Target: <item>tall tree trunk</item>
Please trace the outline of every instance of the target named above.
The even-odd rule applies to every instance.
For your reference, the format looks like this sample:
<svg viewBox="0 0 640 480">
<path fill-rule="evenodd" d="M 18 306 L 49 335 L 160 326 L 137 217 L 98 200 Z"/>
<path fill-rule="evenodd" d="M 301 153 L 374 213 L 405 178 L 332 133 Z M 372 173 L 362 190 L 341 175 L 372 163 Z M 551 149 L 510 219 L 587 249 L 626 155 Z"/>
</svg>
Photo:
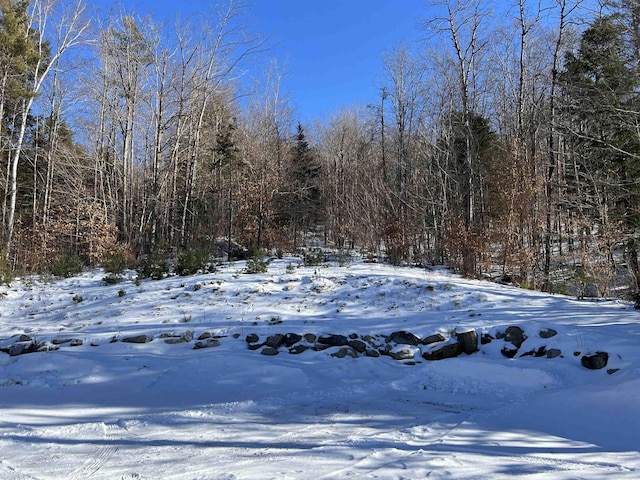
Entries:
<svg viewBox="0 0 640 480">
<path fill-rule="evenodd" d="M 9 181 L 9 202 L 5 241 L 4 245 L 7 257 L 11 249 L 15 227 L 17 194 L 18 168 L 23 149 L 28 119 L 35 98 L 40 91 L 44 81 L 53 67 L 66 50 L 79 43 L 84 32 L 88 27 L 88 23 L 82 20 L 82 16 L 85 6 L 79 3 L 63 8 L 62 14 L 58 19 L 58 23 L 54 28 L 56 39 L 55 50 L 47 56 L 45 52 L 49 47 L 45 39 L 47 25 L 54 3 L 48 3 L 43 0 L 35 0 L 31 7 L 30 23 L 24 33 L 28 37 L 30 31 L 35 28 L 38 32 L 36 36 L 36 43 L 35 47 L 38 55 L 33 69 L 30 76 L 24 86 L 29 90 L 29 94 L 21 103 L 19 131 L 14 144 L 10 162 Z M 32 40 L 30 38 L 26 38 L 27 43 Z"/>
<path fill-rule="evenodd" d="M 7 226 L 6 233 L 5 252 L 8 256 L 12 245 L 15 223 L 17 192 L 18 167 L 21 156 L 27 125 L 28 112 L 30 111 L 33 100 L 33 96 L 28 100 L 23 100 L 22 104 L 23 106 L 22 110 L 23 114 L 15 144 L 13 153 L 11 157 L 9 183 L 9 205 Z"/>
<path fill-rule="evenodd" d="M 552 236 L 553 230 L 553 212 L 555 204 L 554 196 L 556 192 L 554 185 L 554 178 L 558 170 L 557 166 L 559 151 L 556 128 L 557 120 L 556 101 L 558 82 L 558 68 L 567 20 L 567 16 L 579 6 L 581 0 L 578 0 L 571 8 L 566 0 L 558 0 L 559 14 L 558 30 L 553 52 L 549 99 L 548 146 L 548 158 L 547 173 L 545 184 L 545 201 L 546 205 L 545 220 L 543 276 L 543 289 L 549 291 L 551 287 L 550 281 L 551 261 L 553 246 Z"/>
</svg>

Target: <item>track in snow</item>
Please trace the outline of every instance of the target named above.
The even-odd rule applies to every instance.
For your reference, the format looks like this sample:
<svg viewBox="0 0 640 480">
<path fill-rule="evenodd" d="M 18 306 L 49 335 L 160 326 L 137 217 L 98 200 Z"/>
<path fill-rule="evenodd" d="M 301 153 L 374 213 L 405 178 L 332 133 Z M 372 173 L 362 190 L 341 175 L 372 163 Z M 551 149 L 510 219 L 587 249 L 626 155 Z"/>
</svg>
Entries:
<svg viewBox="0 0 640 480">
<path fill-rule="evenodd" d="M 119 450 L 115 441 L 121 438 L 121 428 L 115 423 L 111 422 L 107 423 L 103 423 L 105 445 L 98 448 L 83 465 L 70 474 L 69 480 L 83 480 L 89 478 L 101 469 L 101 468 L 109 459 L 114 454 Z"/>
</svg>

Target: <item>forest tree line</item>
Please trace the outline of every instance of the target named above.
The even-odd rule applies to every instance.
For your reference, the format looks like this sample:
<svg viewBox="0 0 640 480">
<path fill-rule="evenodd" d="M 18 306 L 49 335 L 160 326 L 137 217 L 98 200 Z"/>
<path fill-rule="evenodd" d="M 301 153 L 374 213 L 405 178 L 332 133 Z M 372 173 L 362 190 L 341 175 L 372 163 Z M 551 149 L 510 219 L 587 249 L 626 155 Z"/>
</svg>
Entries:
<svg viewBox="0 0 640 480">
<path fill-rule="evenodd" d="M 392 46 L 381 59 L 386 77 L 369 105 L 344 109 L 311 125 L 300 125 L 282 87 L 282 72 L 269 68 L 250 89 L 240 76 L 252 58 L 269 56 L 268 44 L 244 28 L 244 5 L 230 0 L 205 14 L 161 24 L 118 6 L 98 16 L 79 0 L 0 0 L 0 186 L 2 193 L 2 260 L 5 271 L 40 272 L 62 259 L 74 257 L 93 267 L 116 255 L 136 259 L 213 252 L 218 238 L 229 238 L 248 248 L 294 253 L 314 241 L 341 250 L 354 249 L 395 262 L 448 265 L 467 276 L 488 276 L 547 291 L 561 291 L 567 284 L 592 286 L 594 295 L 634 294 L 640 284 L 640 101 L 640 3 L 636 0 L 610 0 L 598 3 L 581 0 L 512 1 L 499 15 L 491 11 L 492 1 L 435 0 L 425 5 L 421 46 Z"/>
</svg>

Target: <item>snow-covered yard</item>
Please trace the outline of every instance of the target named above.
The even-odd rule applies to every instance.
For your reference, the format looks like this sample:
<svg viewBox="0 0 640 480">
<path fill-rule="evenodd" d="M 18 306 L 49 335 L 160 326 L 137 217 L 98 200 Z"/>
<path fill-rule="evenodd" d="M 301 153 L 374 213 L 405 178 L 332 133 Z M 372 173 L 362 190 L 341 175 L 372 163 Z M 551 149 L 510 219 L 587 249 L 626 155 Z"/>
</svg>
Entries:
<svg viewBox="0 0 640 480">
<path fill-rule="evenodd" d="M 133 274 L 119 285 L 105 286 L 101 270 L 64 280 L 22 279 L 0 289 L 0 349 L 10 353 L 0 353 L 0 479 L 400 479 L 444 478 L 637 479 L 640 474 L 640 312 L 623 301 L 578 300 L 460 278 L 445 271 L 357 263 L 347 267 L 287 267 L 297 259 L 272 261 L 267 274 L 243 275 L 244 263 L 221 267 L 217 273 L 134 282 Z M 420 356 L 472 329 L 484 340 L 476 353 L 429 362 Z M 328 334 L 365 343 L 368 351 L 400 348 L 415 355 L 413 359 L 395 360 L 390 355 L 371 356 L 348 345 L 317 349 Z M 277 355 L 262 355 L 263 348 L 249 349 L 286 332 L 305 336 L 298 354 L 280 345 Z M 439 333 L 447 340 L 436 344 L 411 346 L 384 343 L 382 339 L 401 330 L 423 339 Z M 506 358 L 501 349 L 514 346 L 502 338 L 508 327 L 520 327 L 525 337 L 514 358 Z M 606 351 L 608 365 L 595 371 L 583 367 L 582 357 Z M 22 346 L 53 351 L 18 354 Z M 247 344 L 248 334 L 260 339 Z"/>
</svg>

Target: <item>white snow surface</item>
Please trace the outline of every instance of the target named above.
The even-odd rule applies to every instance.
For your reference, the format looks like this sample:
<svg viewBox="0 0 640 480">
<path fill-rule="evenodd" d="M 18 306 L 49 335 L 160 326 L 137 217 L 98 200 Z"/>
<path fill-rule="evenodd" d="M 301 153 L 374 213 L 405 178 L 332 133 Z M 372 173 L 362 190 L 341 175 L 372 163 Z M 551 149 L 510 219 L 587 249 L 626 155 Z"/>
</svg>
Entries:
<svg viewBox="0 0 640 480">
<path fill-rule="evenodd" d="M 41 342 L 82 339 L 83 345 L 61 344 L 59 350 L 13 356 L 0 352 L 0 480 L 66 479 L 174 479 L 199 480 L 280 479 L 569 479 L 640 479 L 640 312 L 621 300 L 578 300 L 461 278 L 443 269 L 403 268 L 374 264 L 286 269 L 298 259 L 273 260 L 267 274 L 245 275 L 243 262 L 221 267 L 217 273 L 134 282 L 134 271 L 119 285 L 103 286 L 104 272 L 96 270 L 65 280 L 22 278 L 0 289 L 0 348 L 15 342 L 15 336 L 25 334 Z M 424 361 L 417 346 L 414 366 L 388 357 L 334 358 L 337 347 L 293 355 L 282 348 L 278 356 L 266 356 L 247 348 L 246 335 L 254 332 L 263 340 L 274 333 L 386 335 L 403 329 L 421 337 L 473 330 L 494 336 L 513 324 L 522 327 L 528 337 L 515 359 L 507 358 L 500 352 L 504 339 L 480 346 L 480 352 L 439 361 Z M 581 365 L 581 356 L 601 351 L 610 353 L 607 368 L 590 371 Z M 197 337 L 205 332 L 222 337 L 218 347 L 193 349 Z M 542 347 L 561 349 L 562 355 L 554 359 L 519 355 Z M 167 344 L 160 334 L 182 335 L 189 329 L 195 338 L 183 344 Z M 111 340 L 143 333 L 154 339 L 147 344 L 134 344 Z M 558 335 L 543 340 L 538 333 L 544 329 L 556 329 Z"/>
</svg>

